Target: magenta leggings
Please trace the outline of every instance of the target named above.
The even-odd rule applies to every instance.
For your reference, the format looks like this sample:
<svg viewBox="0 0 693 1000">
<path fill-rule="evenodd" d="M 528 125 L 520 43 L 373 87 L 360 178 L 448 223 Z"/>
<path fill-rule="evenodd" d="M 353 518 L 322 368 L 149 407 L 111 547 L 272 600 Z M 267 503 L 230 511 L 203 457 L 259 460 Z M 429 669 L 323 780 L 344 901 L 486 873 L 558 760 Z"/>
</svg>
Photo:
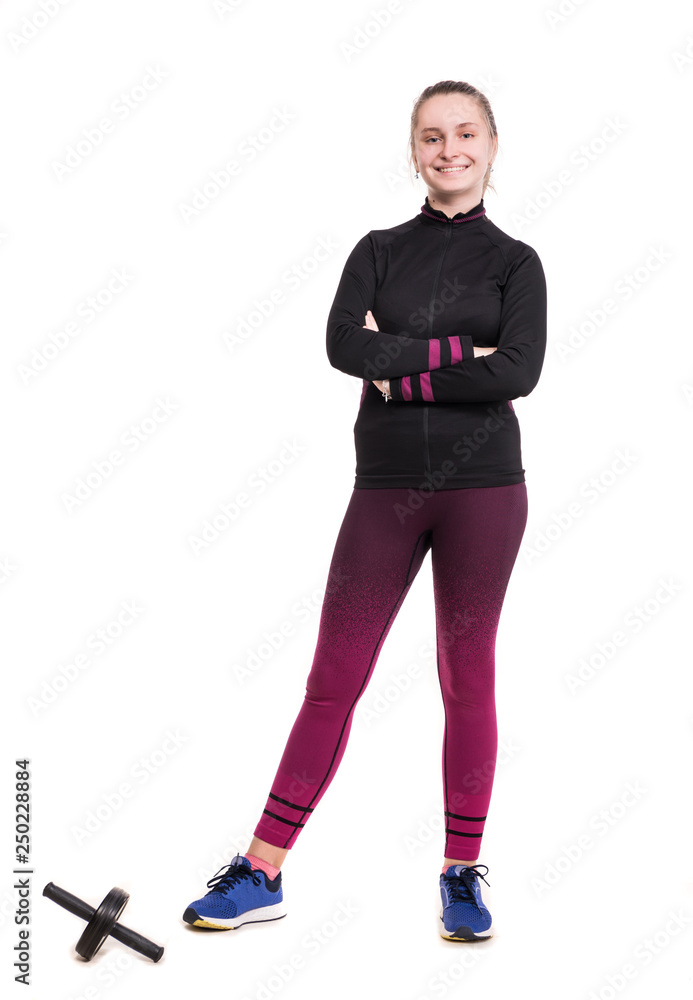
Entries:
<svg viewBox="0 0 693 1000">
<path fill-rule="evenodd" d="M 322 605 L 317 644 L 303 702 L 288 739 L 264 809 L 254 833 L 259 838 L 280 848 L 291 848 L 332 781 L 346 749 L 356 705 L 366 689 L 384 641 L 429 549 L 431 554 L 437 640 L 437 669 L 445 711 L 442 758 L 445 823 L 445 858 L 477 861 L 490 800 L 497 754 L 497 730 L 495 700 L 495 640 L 504 597 L 526 525 L 527 497 L 525 482 L 506 486 L 427 491 L 403 488 L 353 489 L 336 541 Z M 385 774 L 389 760 L 374 764 L 374 774 Z M 433 739 L 435 734 L 418 731 L 421 739 Z"/>
</svg>

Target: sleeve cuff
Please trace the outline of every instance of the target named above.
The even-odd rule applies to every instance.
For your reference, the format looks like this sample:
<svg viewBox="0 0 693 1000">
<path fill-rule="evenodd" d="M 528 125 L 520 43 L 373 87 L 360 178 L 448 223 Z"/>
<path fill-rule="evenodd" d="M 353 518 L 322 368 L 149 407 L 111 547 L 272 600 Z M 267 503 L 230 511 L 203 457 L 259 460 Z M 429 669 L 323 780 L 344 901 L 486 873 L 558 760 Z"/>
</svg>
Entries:
<svg viewBox="0 0 693 1000">
<path fill-rule="evenodd" d="M 472 337 L 464 335 L 459 337 L 460 342 L 461 344 L 462 356 L 461 360 L 474 359 L 474 346 Z"/>
<path fill-rule="evenodd" d="M 429 370 L 434 370 L 441 367 L 446 367 L 474 357 L 472 337 L 465 335 L 454 335 L 435 341 L 429 341 Z"/>
<path fill-rule="evenodd" d="M 390 392 L 393 401 L 410 401 L 414 399 L 420 398 L 417 388 L 417 384 L 420 376 L 416 375 L 407 375 L 390 380 Z"/>
<path fill-rule="evenodd" d="M 389 378 L 390 401 L 402 401 L 402 396 L 401 387 L 402 377 Z"/>
<path fill-rule="evenodd" d="M 417 375 L 408 375 L 389 379 L 391 401 L 401 401 L 422 400 L 435 401 L 430 382 L 432 372 L 444 367 L 443 361 L 447 362 L 447 357 L 443 358 L 441 354 L 442 341 L 438 339 L 429 340 L 429 360 L 430 370 Z M 465 335 L 457 335 L 450 337 L 444 338 L 447 343 L 447 349 L 449 353 L 449 364 L 451 365 L 474 357 L 473 337 Z"/>
</svg>

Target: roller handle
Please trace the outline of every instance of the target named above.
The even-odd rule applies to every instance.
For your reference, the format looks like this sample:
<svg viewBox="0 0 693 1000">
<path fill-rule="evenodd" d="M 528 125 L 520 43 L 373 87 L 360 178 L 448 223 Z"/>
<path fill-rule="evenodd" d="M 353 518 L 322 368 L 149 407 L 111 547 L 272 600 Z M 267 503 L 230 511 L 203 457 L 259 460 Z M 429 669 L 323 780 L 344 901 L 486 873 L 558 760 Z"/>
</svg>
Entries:
<svg viewBox="0 0 693 1000">
<path fill-rule="evenodd" d="M 59 905 L 75 915 L 87 921 L 94 915 L 95 909 L 75 896 L 51 882 L 50 882 L 43 888 L 43 895 L 55 902 Z"/>
</svg>

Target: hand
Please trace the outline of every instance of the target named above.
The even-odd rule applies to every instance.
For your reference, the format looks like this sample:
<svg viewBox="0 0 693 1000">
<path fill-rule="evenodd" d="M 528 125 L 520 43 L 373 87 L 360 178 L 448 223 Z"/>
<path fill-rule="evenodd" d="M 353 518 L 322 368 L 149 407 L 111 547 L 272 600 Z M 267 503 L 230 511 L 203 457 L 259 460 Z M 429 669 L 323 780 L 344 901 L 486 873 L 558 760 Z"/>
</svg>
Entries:
<svg viewBox="0 0 693 1000">
<path fill-rule="evenodd" d="M 497 347 L 479 347 L 474 345 L 473 349 L 474 351 L 474 357 L 485 356 L 491 354 L 497 350 Z"/>
<path fill-rule="evenodd" d="M 380 392 L 386 392 L 388 396 L 390 393 L 389 380 L 388 379 L 384 380 L 373 380 L 373 384 L 378 388 Z"/>
<path fill-rule="evenodd" d="M 379 329 L 371 311 L 369 309 L 365 315 L 366 323 L 363 325 L 368 329 L 378 331 Z"/>
</svg>

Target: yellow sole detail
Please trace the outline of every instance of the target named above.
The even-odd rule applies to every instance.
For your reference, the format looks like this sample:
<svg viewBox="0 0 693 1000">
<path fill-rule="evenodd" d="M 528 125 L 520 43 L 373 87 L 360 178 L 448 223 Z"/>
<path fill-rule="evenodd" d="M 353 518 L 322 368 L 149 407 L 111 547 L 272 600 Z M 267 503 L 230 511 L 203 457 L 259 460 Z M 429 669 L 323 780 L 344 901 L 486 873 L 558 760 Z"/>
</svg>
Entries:
<svg viewBox="0 0 693 1000">
<path fill-rule="evenodd" d="M 237 929 L 228 926 L 216 924 L 204 919 L 198 919 L 193 922 L 192 926 L 206 927 L 215 929 L 228 930 Z"/>
</svg>

